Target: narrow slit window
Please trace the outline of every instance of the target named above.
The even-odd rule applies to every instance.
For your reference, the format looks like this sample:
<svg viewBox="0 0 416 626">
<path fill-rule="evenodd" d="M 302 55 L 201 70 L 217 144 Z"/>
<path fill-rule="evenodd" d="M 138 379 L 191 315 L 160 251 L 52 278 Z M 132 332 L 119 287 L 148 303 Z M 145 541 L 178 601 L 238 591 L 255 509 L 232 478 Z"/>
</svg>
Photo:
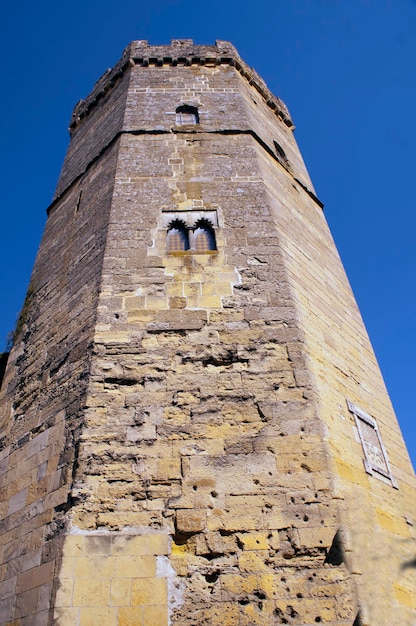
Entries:
<svg viewBox="0 0 416 626">
<path fill-rule="evenodd" d="M 199 118 L 198 109 L 195 107 L 187 105 L 182 105 L 176 109 L 176 125 L 194 125 L 199 123 Z"/>
<path fill-rule="evenodd" d="M 286 164 L 287 162 L 287 158 L 285 153 L 283 149 L 278 142 L 274 141 L 273 142 L 276 154 L 280 161 Z"/>
<path fill-rule="evenodd" d="M 169 228 L 167 234 L 167 251 L 168 253 L 185 251 L 189 249 L 189 241 L 188 232 L 185 225 L 180 222 L 174 222 Z"/>
<path fill-rule="evenodd" d="M 202 221 L 197 223 L 193 232 L 192 233 L 192 243 L 191 248 L 196 252 L 203 252 L 216 250 L 216 242 L 214 230 L 212 226 L 208 222 Z"/>
</svg>

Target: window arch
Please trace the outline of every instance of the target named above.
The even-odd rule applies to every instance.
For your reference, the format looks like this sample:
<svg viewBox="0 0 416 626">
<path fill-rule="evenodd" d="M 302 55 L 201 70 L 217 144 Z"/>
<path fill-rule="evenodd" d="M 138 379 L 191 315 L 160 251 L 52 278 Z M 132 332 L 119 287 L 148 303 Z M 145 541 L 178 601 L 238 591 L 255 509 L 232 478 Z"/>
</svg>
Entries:
<svg viewBox="0 0 416 626">
<path fill-rule="evenodd" d="M 176 220 L 170 224 L 169 228 L 168 228 L 166 244 L 167 244 L 167 252 L 170 253 L 175 252 L 179 252 L 189 250 L 189 242 L 188 231 L 184 223 L 179 220 Z"/>
<path fill-rule="evenodd" d="M 199 117 L 198 110 L 196 107 L 188 105 L 180 105 L 176 110 L 176 125 L 182 125 L 199 124 Z"/>
<path fill-rule="evenodd" d="M 211 223 L 207 220 L 202 219 L 197 221 L 191 235 L 191 249 L 197 252 L 204 252 L 218 249 L 217 248 L 216 245 L 215 233 Z"/>
</svg>

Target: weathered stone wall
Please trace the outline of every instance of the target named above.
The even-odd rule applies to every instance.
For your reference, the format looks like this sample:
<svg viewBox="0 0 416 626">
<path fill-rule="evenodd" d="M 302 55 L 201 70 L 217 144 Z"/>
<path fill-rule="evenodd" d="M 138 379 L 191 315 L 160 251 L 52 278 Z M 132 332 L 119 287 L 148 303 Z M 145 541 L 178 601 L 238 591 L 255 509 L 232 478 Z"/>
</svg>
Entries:
<svg viewBox="0 0 416 626">
<path fill-rule="evenodd" d="M 35 624 L 120 626 L 130 624 L 324 624 L 342 626 L 388 623 L 371 615 L 373 598 L 378 598 L 389 623 L 410 623 L 414 616 L 410 559 L 412 474 L 372 351 L 293 135 L 288 111 L 225 41 L 209 48 L 184 40 L 163 48 L 133 41 L 115 68 L 100 79 L 89 97 L 77 105 L 71 124 L 72 138 L 33 275 L 18 341 L 13 349 L 2 388 L 2 412 L 6 447 L 2 453 L 4 526 L 3 569 L 3 617 L 6 624 Z M 390 479 L 367 475 L 346 399 L 378 418 L 399 490 Z M 213 221 L 217 250 L 167 254 L 165 233 L 173 218 L 190 224 L 207 215 Z M 396 577 L 390 581 L 385 560 L 377 573 L 373 557 L 381 540 L 398 551 L 392 562 Z M 183 103 L 198 107 L 199 125 L 177 126 L 174 110 Z"/>
<path fill-rule="evenodd" d="M 239 73 L 228 67 L 133 67 L 124 125 L 132 132 L 121 139 L 96 330 L 97 356 L 94 360 L 73 492 L 72 524 L 85 536 L 105 531 L 101 542 L 139 527 L 143 537 L 166 536 L 171 570 L 158 575 L 159 585 L 173 584 L 164 618 L 180 624 L 208 623 L 253 624 L 320 621 L 352 624 L 357 611 L 345 566 L 324 564 L 339 525 L 319 418 L 294 305 L 280 251 L 280 236 L 273 221 L 258 164 L 259 140 L 248 131 L 248 111 Z M 107 545 L 103 590 L 124 585 L 126 595 L 106 611 L 94 593 L 79 599 L 76 560 L 71 559 L 64 575 L 56 617 L 61 624 L 93 614 L 111 624 L 123 619 L 139 619 L 135 589 L 142 565 L 121 571 Z M 213 210 L 218 214 L 217 253 L 166 255 L 166 212 L 185 215 Z M 198 104 L 199 127 L 185 129 L 175 126 L 175 108 L 184 102 Z M 160 604 L 142 600 L 148 617 L 154 609 L 162 623 Z M 132 134 L 139 129 L 157 129 L 159 134 Z M 81 559 L 93 554 L 84 542 Z M 144 553 L 155 564 L 158 554 Z M 283 126 L 267 107 L 270 119 Z M 325 588 L 325 603 L 316 599 Z"/>
<path fill-rule="evenodd" d="M 305 350 L 314 375 L 320 415 L 327 428 L 326 439 L 331 449 L 331 467 L 335 482 L 335 493 L 340 499 L 341 519 L 349 567 L 356 577 L 359 600 L 362 607 L 362 619 L 371 624 L 386 623 L 401 624 L 414 623 L 416 606 L 414 592 L 416 581 L 414 568 L 408 565 L 414 560 L 416 506 L 414 473 L 373 351 L 343 268 L 322 213 L 313 206 L 300 188 L 296 202 L 288 195 L 293 181 L 281 174 L 277 186 L 275 164 L 264 154 L 262 161 L 263 175 L 270 193 L 273 213 L 279 231 L 286 233 L 280 244 L 292 289 L 297 301 L 297 309 L 306 340 Z M 363 461 L 364 455 L 353 414 L 348 410 L 347 399 L 376 419 L 386 450 L 395 482 L 376 474 L 371 476 L 366 472 Z"/>
<path fill-rule="evenodd" d="M 68 494 L 76 461 L 79 435 L 83 424 L 83 411 L 93 337 L 109 206 L 112 194 L 112 182 L 106 173 L 115 167 L 117 151 L 115 146 L 92 168 L 87 176 L 71 189 L 58 205 L 52 207 L 32 276 L 28 293 L 17 327 L 15 342 L 9 358 L 7 371 L 2 384 L 0 409 L 2 442 L 0 474 L 2 582 L 0 586 L 0 623 L 46 625 L 54 595 L 53 581 L 59 569 L 63 531 L 67 522 L 66 515 L 70 502 Z"/>
</svg>

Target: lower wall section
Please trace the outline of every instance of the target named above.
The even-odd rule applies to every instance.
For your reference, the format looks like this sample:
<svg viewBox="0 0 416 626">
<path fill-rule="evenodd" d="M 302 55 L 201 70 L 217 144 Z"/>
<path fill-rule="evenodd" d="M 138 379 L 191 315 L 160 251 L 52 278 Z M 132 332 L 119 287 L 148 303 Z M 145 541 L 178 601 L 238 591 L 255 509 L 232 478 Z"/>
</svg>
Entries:
<svg viewBox="0 0 416 626">
<path fill-rule="evenodd" d="M 82 531 L 75 528 L 64 538 L 62 563 L 58 579 L 53 626 L 161 626 L 175 624 L 195 626 L 256 626 L 286 624 L 310 625 L 319 622 L 332 626 L 350 626 L 363 623 L 354 619 L 357 614 L 353 585 L 345 566 L 337 559 L 331 564 L 330 552 L 325 561 L 304 555 L 298 558 L 287 555 L 288 565 L 279 564 L 273 556 L 279 549 L 276 544 L 273 550 L 269 545 L 273 533 L 255 532 L 238 534 L 240 546 L 237 565 L 223 562 L 201 564 L 186 544 L 178 546 L 166 531 L 128 528 L 118 531 Z"/>
<path fill-rule="evenodd" d="M 169 536 L 165 533 L 145 533 L 137 534 L 132 528 L 122 532 L 79 531 L 75 530 L 64 539 L 63 557 L 55 606 L 54 621 L 55 626 L 133 626 L 166 626 L 169 622 L 168 595 L 174 605 L 180 603 L 181 585 L 175 581 L 175 576 L 167 557 L 169 550 Z"/>
</svg>

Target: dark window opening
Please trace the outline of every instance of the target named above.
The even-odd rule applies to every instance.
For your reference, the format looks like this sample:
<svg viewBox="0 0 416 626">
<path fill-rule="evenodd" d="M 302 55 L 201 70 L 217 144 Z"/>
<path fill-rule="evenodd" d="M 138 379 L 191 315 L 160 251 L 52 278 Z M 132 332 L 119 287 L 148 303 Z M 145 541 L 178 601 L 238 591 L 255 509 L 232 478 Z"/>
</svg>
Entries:
<svg viewBox="0 0 416 626">
<path fill-rule="evenodd" d="M 5 373 L 7 365 L 8 358 L 9 356 L 9 352 L 4 352 L 0 353 L 0 389 L 2 384 L 2 383 Z"/>
<path fill-rule="evenodd" d="M 167 252 L 170 253 L 175 252 L 179 252 L 189 250 L 189 241 L 188 232 L 186 227 L 183 223 L 179 221 L 174 221 L 170 226 L 168 230 L 167 237 Z"/>
<path fill-rule="evenodd" d="M 285 153 L 282 147 L 275 141 L 273 141 L 274 146 L 276 154 L 279 159 L 285 163 L 287 163 L 287 158 Z"/>
<path fill-rule="evenodd" d="M 167 249 L 167 254 L 172 253 L 189 251 L 196 253 L 205 253 L 217 250 L 215 233 L 212 224 L 207 220 L 203 219 L 199 219 L 194 226 L 189 227 L 183 222 L 179 220 L 172 221 L 168 227 L 166 243 Z"/>
<path fill-rule="evenodd" d="M 199 116 L 197 108 L 189 105 L 182 105 L 176 109 L 176 125 L 191 125 L 199 123 Z"/>
<path fill-rule="evenodd" d="M 196 224 L 194 229 L 192 232 L 191 240 L 192 242 L 191 248 L 197 252 L 203 252 L 207 251 L 216 250 L 216 242 L 214 230 L 210 223 L 206 220 L 199 220 Z"/>
</svg>

